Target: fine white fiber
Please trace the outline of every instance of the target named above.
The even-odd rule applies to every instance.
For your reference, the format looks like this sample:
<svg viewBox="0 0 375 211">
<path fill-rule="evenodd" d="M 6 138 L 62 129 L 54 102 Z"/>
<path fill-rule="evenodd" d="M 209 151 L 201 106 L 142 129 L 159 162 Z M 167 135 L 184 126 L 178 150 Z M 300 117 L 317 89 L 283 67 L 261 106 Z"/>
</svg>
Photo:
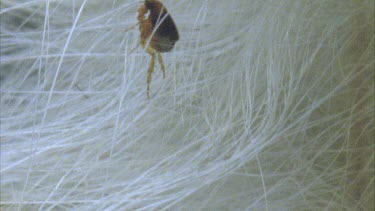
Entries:
<svg viewBox="0 0 375 211">
<path fill-rule="evenodd" d="M 140 47 L 129 53 L 139 42 L 139 27 L 127 31 L 137 23 L 137 8 L 143 1 L 133 0 L 1 0 L 1 13 L 1 210 L 295 210 L 374 210 L 374 138 L 374 0 L 162 0 L 176 24 L 180 37 L 173 50 L 162 54 L 166 71 L 164 80 L 160 64 L 156 62 L 150 86 L 150 99 L 146 99 L 147 71 L 151 56 Z"/>
</svg>

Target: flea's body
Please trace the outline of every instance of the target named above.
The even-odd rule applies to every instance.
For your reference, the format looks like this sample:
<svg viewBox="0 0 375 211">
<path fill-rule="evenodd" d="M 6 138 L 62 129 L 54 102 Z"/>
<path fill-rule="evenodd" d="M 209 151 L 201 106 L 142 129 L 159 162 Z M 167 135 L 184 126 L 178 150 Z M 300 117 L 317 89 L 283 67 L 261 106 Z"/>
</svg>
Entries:
<svg viewBox="0 0 375 211">
<path fill-rule="evenodd" d="M 157 0 L 147 0 L 141 4 L 138 10 L 138 14 L 137 18 L 139 22 L 140 38 L 140 43 L 143 49 L 152 56 L 151 61 L 148 69 L 147 86 L 147 94 L 149 97 L 149 85 L 151 80 L 151 76 L 154 68 L 155 59 L 155 55 L 157 54 L 163 73 L 163 77 L 165 77 L 165 69 L 163 61 L 161 56 L 161 52 L 168 52 L 172 50 L 175 43 L 179 40 L 179 35 L 177 29 L 173 20 L 162 3 Z"/>
</svg>

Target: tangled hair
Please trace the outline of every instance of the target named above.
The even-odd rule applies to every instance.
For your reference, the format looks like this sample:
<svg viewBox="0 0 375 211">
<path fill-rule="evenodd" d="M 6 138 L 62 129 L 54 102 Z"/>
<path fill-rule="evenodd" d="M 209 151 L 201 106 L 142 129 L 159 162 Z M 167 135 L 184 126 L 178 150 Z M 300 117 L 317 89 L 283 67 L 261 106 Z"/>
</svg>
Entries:
<svg viewBox="0 0 375 211">
<path fill-rule="evenodd" d="M 163 81 L 160 65 L 155 65 L 150 99 L 146 99 L 146 79 L 149 56 L 141 47 L 128 54 L 139 42 L 139 30 L 124 31 L 136 24 L 138 1 L 124 0 L 120 1 L 96 0 L 37 1 L 3 0 L 1 7 L 1 210 L 349 210 L 374 210 L 374 23 L 374 0 L 328 0 L 322 1 L 300 0 L 247 0 L 163 1 L 178 27 L 180 38 L 171 51 L 163 54 L 166 76 Z"/>
</svg>

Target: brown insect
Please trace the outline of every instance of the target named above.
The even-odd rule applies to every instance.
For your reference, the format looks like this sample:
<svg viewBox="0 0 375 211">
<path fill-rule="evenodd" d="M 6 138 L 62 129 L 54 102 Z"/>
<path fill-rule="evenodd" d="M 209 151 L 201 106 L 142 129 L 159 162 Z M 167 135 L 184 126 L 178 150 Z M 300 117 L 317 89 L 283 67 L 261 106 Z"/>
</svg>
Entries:
<svg viewBox="0 0 375 211">
<path fill-rule="evenodd" d="M 172 18 L 168 12 L 165 7 L 160 1 L 156 0 L 145 0 L 138 9 L 138 14 L 137 18 L 139 22 L 140 40 L 140 44 L 145 51 L 151 55 L 151 60 L 148 68 L 147 85 L 147 96 L 149 99 L 150 85 L 151 79 L 154 68 L 155 60 L 156 53 L 163 72 L 163 78 L 165 78 L 165 67 L 162 58 L 161 53 L 171 51 L 178 40 L 179 36 L 177 28 Z"/>
</svg>

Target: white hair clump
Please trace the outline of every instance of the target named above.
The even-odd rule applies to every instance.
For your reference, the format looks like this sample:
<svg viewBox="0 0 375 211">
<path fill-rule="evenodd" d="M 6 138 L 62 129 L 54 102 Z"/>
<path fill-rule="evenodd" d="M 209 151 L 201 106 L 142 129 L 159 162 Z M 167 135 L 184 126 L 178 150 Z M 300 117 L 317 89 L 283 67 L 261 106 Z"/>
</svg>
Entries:
<svg viewBox="0 0 375 211">
<path fill-rule="evenodd" d="M 349 1 L 271 0 L 246 0 L 164 1 L 179 30 L 180 38 L 172 52 L 163 54 L 167 77 L 163 80 L 160 65 L 156 63 L 151 84 L 151 100 L 146 98 L 146 77 L 150 56 L 140 48 L 129 54 L 130 50 L 138 44 L 139 30 L 124 31 L 136 23 L 136 13 L 139 2 L 127 0 L 121 1 L 87 0 L 39 1 L 3 0 L 1 13 L 1 210 L 293 210 L 374 210 L 374 19 L 374 0 Z"/>
</svg>

